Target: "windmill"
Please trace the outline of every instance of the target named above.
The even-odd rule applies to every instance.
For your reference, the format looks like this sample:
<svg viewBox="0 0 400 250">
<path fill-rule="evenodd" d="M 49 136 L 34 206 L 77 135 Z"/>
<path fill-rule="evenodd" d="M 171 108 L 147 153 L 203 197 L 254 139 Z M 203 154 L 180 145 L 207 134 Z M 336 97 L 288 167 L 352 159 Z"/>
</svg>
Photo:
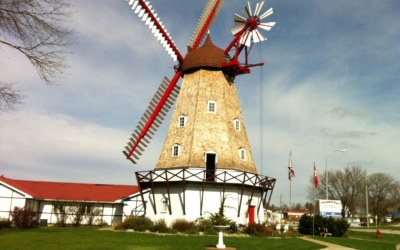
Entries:
<svg viewBox="0 0 400 250">
<path fill-rule="evenodd" d="M 123 153 L 132 163 L 136 164 L 176 99 L 178 99 L 161 156 L 153 171 L 135 172 L 145 213 L 156 218 L 167 214 L 172 215 L 172 210 L 177 211 L 178 215 L 190 215 L 194 220 L 198 215 L 203 216 L 204 211 L 211 211 L 220 206 L 226 206 L 228 196 L 237 201 L 235 205 L 238 219 L 246 220 L 247 216 L 254 221 L 254 207 L 258 205 L 257 216 L 260 217 L 260 207 L 264 204 L 269 190 L 270 200 L 276 179 L 259 175 L 253 161 L 233 78 L 239 75 L 250 73 L 250 68 L 264 64 L 248 64 L 249 48 L 255 43 L 267 40 L 259 29 L 269 30 L 276 24 L 272 22 L 263 23 L 262 20 L 273 13 L 272 8 L 260 15 L 264 2 L 258 3 L 252 15 L 249 2 L 244 9 L 245 17 L 235 14 L 234 23 L 236 28 L 232 30 L 234 38 L 225 50 L 216 47 L 207 33 L 215 19 L 223 4 L 223 0 L 209 0 L 200 18 L 188 46 L 188 54 L 183 57 L 150 4 L 142 0 L 130 0 L 129 5 L 149 29 L 172 59 L 179 63 L 174 67 L 175 73 L 172 79 L 164 78 L 135 129 Z M 186 203 L 193 205 L 198 203 L 198 209 L 191 209 L 187 214 Z M 240 53 L 244 53 L 245 63 L 239 63 Z M 182 90 L 176 83 L 183 77 Z M 186 192 L 191 192 L 190 200 L 186 202 Z M 157 202 L 162 211 L 157 214 Z M 153 209 L 146 209 L 149 201 Z M 201 42 L 206 38 L 204 44 L 200 47 Z M 152 189 L 146 193 L 143 189 Z M 177 200 L 184 200 L 179 205 Z M 174 217 L 169 216 L 168 222 Z M 205 195 L 210 202 L 205 201 Z M 199 199 L 193 200 L 196 195 Z M 210 185 L 216 185 L 210 189 Z"/>
</svg>

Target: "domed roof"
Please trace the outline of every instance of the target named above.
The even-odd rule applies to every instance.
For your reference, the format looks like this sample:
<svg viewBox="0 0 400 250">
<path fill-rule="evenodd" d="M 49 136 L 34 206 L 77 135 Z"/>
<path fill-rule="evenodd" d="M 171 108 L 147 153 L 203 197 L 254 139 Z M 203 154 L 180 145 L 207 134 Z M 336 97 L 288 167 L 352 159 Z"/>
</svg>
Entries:
<svg viewBox="0 0 400 250">
<path fill-rule="evenodd" d="M 224 61 L 224 50 L 217 47 L 213 44 L 211 40 L 209 34 L 206 40 L 202 47 L 196 49 L 190 52 L 186 57 L 182 65 L 181 69 L 182 75 L 188 70 L 194 68 L 202 67 L 206 67 L 221 68 L 221 65 Z"/>
</svg>

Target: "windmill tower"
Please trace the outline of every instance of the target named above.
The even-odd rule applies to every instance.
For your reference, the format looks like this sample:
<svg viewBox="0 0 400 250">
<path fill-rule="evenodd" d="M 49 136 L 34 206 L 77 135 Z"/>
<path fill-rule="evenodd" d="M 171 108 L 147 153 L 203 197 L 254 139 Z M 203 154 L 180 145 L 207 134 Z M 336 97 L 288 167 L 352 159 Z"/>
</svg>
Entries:
<svg viewBox="0 0 400 250">
<path fill-rule="evenodd" d="M 163 118 L 172 106 L 174 100 L 178 98 L 161 155 L 154 170 L 136 172 L 137 181 L 141 189 L 141 197 L 145 214 L 153 219 L 164 218 L 167 222 L 183 217 L 192 220 L 205 215 L 205 212 L 217 212 L 220 206 L 231 208 L 225 211 L 225 215 L 243 223 L 263 220 L 263 205 L 269 196 L 269 203 L 276 180 L 266 176 L 259 175 L 254 163 L 233 79 L 238 75 L 250 73 L 250 68 L 264 64 L 248 64 L 249 45 L 266 39 L 256 28 L 270 30 L 275 23 L 261 23 L 262 19 L 272 14 L 272 8 L 259 16 L 260 11 L 264 2 L 258 3 L 253 17 L 249 4 L 244 8 L 247 19 L 235 14 L 235 28 L 232 32 L 235 38 L 225 50 L 216 47 L 208 35 L 203 45 L 199 47 L 223 3 L 221 0 L 209 0 L 188 47 L 189 53 L 183 58 L 149 4 L 141 0 L 131 0 L 129 3 L 150 29 L 173 59 L 179 62 L 175 69 L 176 73 L 172 80 L 165 78 L 154 96 L 132 136 L 124 154 L 135 164 L 152 137 Z M 244 51 L 246 65 L 239 64 L 238 57 Z M 181 88 L 176 85 L 181 76 L 183 80 Z"/>
</svg>

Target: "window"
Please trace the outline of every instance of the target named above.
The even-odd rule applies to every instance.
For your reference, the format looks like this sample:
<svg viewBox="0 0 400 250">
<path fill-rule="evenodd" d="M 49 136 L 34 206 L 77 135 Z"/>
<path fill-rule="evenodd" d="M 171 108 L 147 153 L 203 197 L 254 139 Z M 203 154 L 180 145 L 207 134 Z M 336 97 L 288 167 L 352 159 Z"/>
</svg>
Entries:
<svg viewBox="0 0 400 250">
<path fill-rule="evenodd" d="M 180 153 L 180 147 L 182 147 L 178 144 L 174 144 L 172 147 L 172 157 L 178 157 Z"/>
<path fill-rule="evenodd" d="M 216 113 L 216 111 L 217 105 L 215 101 L 208 101 L 208 108 L 207 112 L 210 113 Z"/>
<path fill-rule="evenodd" d="M 239 150 L 240 159 L 243 161 L 246 161 L 246 150 L 244 148 L 242 148 L 240 149 Z"/>
<path fill-rule="evenodd" d="M 187 117 L 183 115 L 181 115 L 178 119 L 178 127 L 185 127 L 186 123 L 186 119 Z"/>
<path fill-rule="evenodd" d="M 240 131 L 240 123 L 239 119 L 234 119 L 234 123 L 235 129 L 236 131 Z"/>
<path fill-rule="evenodd" d="M 161 212 L 163 213 L 167 213 L 168 211 L 168 199 L 164 198 L 162 198 L 161 203 Z"/>
</svg>

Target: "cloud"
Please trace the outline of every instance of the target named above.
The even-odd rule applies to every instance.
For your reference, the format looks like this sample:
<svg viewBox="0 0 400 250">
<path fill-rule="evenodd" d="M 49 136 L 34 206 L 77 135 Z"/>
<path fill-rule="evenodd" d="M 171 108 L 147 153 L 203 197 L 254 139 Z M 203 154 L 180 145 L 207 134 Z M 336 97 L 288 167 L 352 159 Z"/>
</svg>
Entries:
<svg viewBox="0 0 400 250">
<path fill-rule="evenodd" d="M 331 113 L 336 114 L 341 118 L 348 116 L 361 117 L 366 117 L 372 115 L 372 113 L 370 110 L 366 109 L 355 110 L 347 109 L 340 107 L 336 107 L 332 109 Z"/>
<path fill-rule="evenodd" d="M 350 138 L 359 138 L 372 135 L 377 135 L 377 133 L 360 131 L 353 131 L 345 132 L 337 131 L 330 129 L 325 129 L 324 131 L 326 135 L 333 136 L 333 137 Z"/>
</svg>

